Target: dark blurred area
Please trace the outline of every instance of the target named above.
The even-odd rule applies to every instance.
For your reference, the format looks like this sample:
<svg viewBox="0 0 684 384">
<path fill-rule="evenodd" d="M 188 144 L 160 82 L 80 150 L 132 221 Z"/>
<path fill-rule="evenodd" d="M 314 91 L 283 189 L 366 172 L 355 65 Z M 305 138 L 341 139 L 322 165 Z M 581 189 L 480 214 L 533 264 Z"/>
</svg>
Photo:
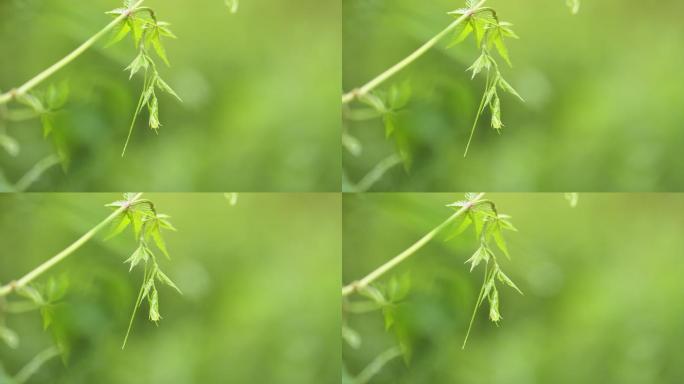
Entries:
<svg viewBox="0 0 684 384">
<path fill-rule="evenodd" d="M 393 383 L 498 383 L 679 383 L 684 372 L 679 357 L 684 334 L 684 303 L 681 299 L 681 260 L 684 253 L 684 194 L 581 194 L 577 208 L 571 208 L 561 194 L 492 194 L 487 197 L 496 202 L 501 213 L 511 214 L 519 233 L 506 233 L 512 260 L 500 257 L 501 266 L 525 293 L 522 297 L 511 289 L 499 288 L 502 320 L 498 328 L 488 320 L 486 307 L 479 311 L 465 351 L 461 347 L 482 279 L 481 268 L 470 274 L 464 262 L 476 250 L 477 242 L 471 231 L 447 242 L 444 235 L 433 241 L 381 281 L 385 283 L 392 277 L 410 273 L 411 286 L 409 296 L 398 307 L 396 321 L 408 336 L 413 348 L 412 358 L 408 366 L 400 359 L 392 360 L 370 383 L 374 384 Z M 445 205 L 463 198 L 458 194 L 371 194 L 344 197 L 343 281 L 347 283 L 360 278 L 408 247 L 452 213 Z M 382 314 L 375 312 L 362 315 L 348 315 L 348 325 L 361 334 L 362 343 L 358 351 L 345 344 L 343 351 L 345 365 L 352 374 L 357 374 L 378 355 L 398 343 L 392 331 L 385 333 Z"/>
<path fill-rule="evenodd" d="M 136 243 L 130 231 L 105 242 L 105 231 L 36 282 L 43 285 L 52 277 L 66 276 L 70 284 L 66 296 L 58 307 L 56 323 L 65 330 L 71 353 L 66 365 L 56 359 L 50 361 L 27 383 L 279 383 L 331 383 L 339 379 L 339 301 L 341 242 L 341 197 L 330 194 L 240 194 L 237 205 L 232 206 L 222 194 L 149 194 L 160 212 L 168 214 L 179 232 L 165 232 L 171 261 L 159 255 L 161 268 L 174 280 L 183 292 L 182 297 L 166 286 L 159 289 L 161 321 L 157 327 L 147 319 L 147 303 L 143 305 L 136 318 L 126 349 L 122 351 L 121 347 L 143 272 L 139 267 L 130 273 L 123 262 L 134 250 Z M 0 261 L 0 278 L 5 282 L 19 277 L 68 245 L 109 214 L 105 204 L 120 198 L 117 194 L 0 195 L 0 242 L 4 248 Z M 20 340 L 18 349 L 10 349 L 0 339 L 0 372 L 15 373 L 39 352 L 52 344 L 50 331 L 44 332 L 38 312 L 5 315 L 6 325 L 18 333 Z M 20 299 L 13 294 L 8 300 Z"/>
<path fill-rule="evenodd" d="M 179 103 L 169 95 L 160 95 L 160 117 L 162 126 L 157 136 L 147 125 L 147 111 L 142 111 L 126 155 L 121 159 L 121 152 L 142 86 L 142 75 L 129 80 L 124 70 L 137 54 L 130 38 L 106 48 L 108 37 L 37 88 L 42 91 L 52 83 L 68 80 L 70 95 L 67 105 L 56 116 L 55 131 L 61 136 L 71 157 L 71 165 L 66 173 L 55 167 L 50 168 L 30 189 L 40 191 L 103 191 L 120 190 L 195 191 L 339 191 L 340 170 L 339 119 L 339 81 L 341 68 L 339 4 L 333 1 L 300 0 L 290 1 L 242 0 L 238 13 L 232 15 L 222 0 L 205 0 L 193 2 L 149 0 L 143 4 L 153 8 L 161 20 L 169 22 L 178 40 L 167 39 L 165 45 L 171 68 L 159 62 L 161 75 L 178 93 L 185 102 Z M 67 1 L 7 0 L 0 2 L 0 37 L 3 53 L 0 57 L 0 88 L 6 91 L 23 83 L 67 54 L 113 19 L 104 12 L 122 6 L 117 0 L 79 2 Z M 33 119 L 20 122 L 4 122 L 7 134 L 19 142 L 21 151 L 13 157 L 0 147 L 0 169 L 9 183 L 15 182 L 38 161 L 54 152 L 50 140 L 43 140 L 39 120 Z"/>
<path fill-rule="evenodd" d="M 563 0 L 524 0 L 512 2 L 492 0 L 486 4 L 496 9 L 502 20 L 512 22 L 520 40 L 508 40 L 508 46 L 514 68 L 503 68 L 503 74 L 527 101 L 523 104 L 508 94 L 502 97 L 502 117 L 505 127 L 500 136 L 489 125 L 489 112 L 484 112 L 467 159 L 462 157 L 484 86 L 484 77 L 472 81 L 466 70 L 479 55 L 472 39 L 446 50 L 450 37 L 380 88 L 385 89 L 406 80 L 410 81 L 414 94 L 406 110 L 398 115 L 398 124 L 408 138 L 414 159 L 410 174 L 396 166 L 374 186 L 377 191 L 446 191 L 479 189 L 502 191 L 678 191 L 684 189 L 684 158 L 679 154 L 684 140 L 682 125 L 684 96 L 680 86 L 680 69 L 684 61 L 681 43 L 684 27 L 680 20 L 684 3 L 672 0 L 649 4 L 614 0 L 584 1 L 578 14 L 573 16 Z M 454 20 L 446 12 L 465 6 L 464 2 L 444 0 L 421 2 L 409 0 L 350 0 L 343 2 L 343 89 L 348 91 L 365 83 L 406 56 Z M 345 152 L 343 162 L 351 179 L 357 180 L 393 151 L 393 144 L 385 139 L 381 121 L 373 120 L 365 122 L 347 122 L 349 133 L 362 141 L 364 152 L 357 157 Z"/>
</svg>

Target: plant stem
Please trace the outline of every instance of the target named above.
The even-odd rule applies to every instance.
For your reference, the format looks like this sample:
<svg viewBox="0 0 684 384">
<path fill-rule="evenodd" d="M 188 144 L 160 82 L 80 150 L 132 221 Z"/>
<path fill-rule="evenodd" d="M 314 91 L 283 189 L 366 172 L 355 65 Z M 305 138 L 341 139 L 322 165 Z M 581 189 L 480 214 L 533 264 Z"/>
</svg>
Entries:
<svg viewBox="0 0 684 384">
<path fill-rule="evenodd" d="M 470 13 L 466 13 L 457 19 L 411 54 L 366 84 L 359 88 L 351 91 L 342 96 L 342 103 L 347 104 L 367 94 L 385 81 L 399 72 L 419 58 L 437 44 L 442 39 L 449 34 L 465 21 L 469 19 L 472 14 L 477 12 L 484 4 L 487 0 L 482 0 L 477 5 L 472 8 Z"/>
<path fill-rule="evenodd" d="M 22 85 L 3 94 L 0 94 L 0 104 L 5 104 L 16 98 L 24 95 L 33 88 L 73 61 L 96 43 L 101 38 L 109 32 L 125 19 L 145 1 L 139 0 L 129 10 L 129 12 L 125 12 L 120 15 L 70 53 L 57 62 L 29 80 Z"/>
<path fill-rule="evenodd" d="M 487 91 L 490 86 L 489 81 L 490 83 L 490 74 L 488 70 L 486 81 L 485 92 L 484 92 L 479 106 L 476 115 L 471 131 L 466 147 L 464 154 L 464 158 L 467 156 L 477 125 L 485 107 L 485 101 L 487 97 Z"/>
<path fill-rule="evenodd" d="M 56 347 L 50 347 L 37 355 L 25 366 L 21 370 L 15 377 L 13 382 L 17 384 L 22 384 L 29 380 L 44 364 L 53 358 L 59 356 L 60 352 Z"/>
<path fill-rule="evenodd" d="M 347 285 L 342 288 L 342 296 L 346 297 L 357 291 L 366 287 L 386 273 L 407 259 L 419 250 L 453 222 L 458 218 L 465 214 L 474 206 L 480 203 L 485 193 L 479 193 L 471 203 L 461 208 L 439 225 L 432 230 L 411 246 L 360 280 Z"/>
<path fill-rule="evenodd" d="M 19 279 L 10 283 L 0 287 L 0 297 L 8 295 L 18 289 L 22 288 L 62 261 L 72 254 L 92 238 L 100 231 L 127 209 L 131 205 L 125 205 L 120 207 L 98 224 L 87 232 L 77 240 L 66 248 L 28 273 Z M 131 201 L 135 202 L 139 199 L 142 193 L 138 193 Z"/>
</svg>

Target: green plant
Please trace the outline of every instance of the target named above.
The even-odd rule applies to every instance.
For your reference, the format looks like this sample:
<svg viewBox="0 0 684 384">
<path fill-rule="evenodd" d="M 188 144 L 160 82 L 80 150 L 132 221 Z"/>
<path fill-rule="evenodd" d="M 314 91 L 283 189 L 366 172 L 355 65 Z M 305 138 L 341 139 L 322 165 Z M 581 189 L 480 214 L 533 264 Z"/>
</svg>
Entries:
<svg viewBox="0 0 684 384">
<path fill-rule="evenodd" d="M 484 6 L 486 0 L 466 0 L 466 7 L 447 13 L 457 18 L 453 22 L 411 54 L 367 83 L 343 95 L 342 100 L 344 115 L 348 121 L 364 120 L 380 117 L 384 123 L 386 138 L 394 138 L 396 147 L 407 171 L 411 166 L 412 160 L 408 140 L 405 134 L 397 128 L 396 114 L 407 106 L 412 92 L 407 82 L 391 86 L 387 92 L 375 90 L 381 85 L 424 55 L 441 41 L 455 32 L 459 31 L 450 47 L 462 42 L 472 35 L 480 52 L 479 58 L 468 69 L 474 77 L 481 73 L 486 75 L 485 88 L 466 147 L 464 157 L 468 153 L 478 121 L 487 107 L 491 113 L 491 126 L 499 132 L 504 127 L 501 116 L 501 102 L 498 89 L 511 94 L 522 100 L 522 98 L 504 78 L 496 59 L 492 54 L 494 50 L 507 64 L 512 65 L 504 39 L 518 37 L 512 29 L 512 24 L 500 20 L 494 8 Z M 352 154 L 358 156 L 360 145 L 345 128 L 343 135 L 343 145 Z M 363 110 L 353 110 L 349 105 L 356 100 L 370 108 Z"/>
<path fill-rule="evenodd" d="M 225 0 L 226 7 L 227 6 L 230 10 L 230 12 L 234 14 L 237 13 L 239 6 L 239 0 Z"/>
<path fill-rule="evenodd" d="M 497 325 L 502 318 L 499 308 L 498 284 L 502 284 L 510 287 L 522 294 L 522 292 L 504 272 L 494 249 L 509 258 L 509 252 L 503 233 L 507 231 L 516 231 L 508 215 L 500 214 L 494 202 L 485 198 L 483 193 L 466 195 L 466 199 L 447 206 L 456 211 L 448 218 L 408 248 L 361 279 L 344 286 L 342 290 L 344 320 L 343 321 L 342 338 L 353 348 L 360 348 L 360 335 L 348 326 L 346 320 L 347 315 L 380 310 L 384 316 L 385 327 L 388 331 L 395 326 L 395 307 L 407 297 L 411 281 L 406 275 L 399 278 L 393 276 L 387 284 L 381 284 L 377 281 L 414 255 L 424 246 L 441 234 L 450 231 L 449 240 L 464 233 L 468 228 L 472 227 L 478 246 L 475 252 L 466 262 L 470 267 L 471 271 L 483 264 L 484 279 L 474 307 L 473 313 L 464 338 L 463 348 L 465 348 L 476 314 L 486 300 L 489 305 L 489 319 Z M 373 362 L 356 379 L 347 373 L 347 382 L 352 383 L 365 383 L 373 376 L 368 373 L 377 373 L 381 367 L 397 355 L 394 349 L 390 349 Z M 410 357 L 410 343 L 401 332 L 397 332 L 400 354 L 408 361 Z M 350 300 L 355 294 L 364 299 L 360 301 Z"/>
<path fill-rule="evenodd" d="M 137 311 L 145 299 L 148 303 L 150 320 L 156 323 L 161 319 L 157 283 L 165 284 L 180 293 L 180 289 L 174 283 L 160 268 L 157 256 L 152 250 L 151 243 L 167 258 L 168 250 L 161 230 L 175 231 L 167 215 L 158 213 L 153 202 L 142 198 L 142 193 L 126 193 L 123 200 L 108 204 L 114 211 L 73 243 L 23 276 L 0 287 L 0 339 L 12 349 L 19 343 L 18 335 L 5 326 L 4 315 L 38 310 L 43 320 L 43 328 L 52 330 L 56 345 L 39 354 L 27 367 L 14 377 L 14 382 L 22 382 L 22 378 L 28 378 L 41 364 L 60 353 L 66 360 L 68 349 L 66 341 L 58 328 L 54 328 L 54 307 L 60 303 L 67 291 L 68 281 L 65 277 L 58 279 L 50 278 L 46 284 L 34 283 L 38 278 L 72 255 L 82 246 L 108 226 L 112 226 L 111 232 L 107 239 L 117 236 L 130 227 L 137 242 L 137 248 L 125 262 L 129 264 L 131 272 L 138 265 L 144 269 L 142 283 L 132 313 L 131 319 L 124 338 L 123 348 L 128 340 Z M 21 300 L 7 301 L 12 294 L 16 295 Z"/>
<path fill-rule="evenodd" d="M 141 71 L 144 75 L 143 88 L 124 147 L 123 155 L 129 142 L 134 124 L 143 107 L 147 107 L 149 114 L 148 124 L 156 133 L 161 125 L 159 117 L 156 89 L 168 93 L 179 100 L 181 99 L 161 77 L 154 60 L 149 53 L 152 49 L 164 63 L 169 64 L 162 41 L 162 37 L 175 38 L 174 34 L 170 31 L 168 23 L 158 21 L 154 10 L 143 5 L 144 0 L 124 0 L 123 7 L 107 12 L 116 18 L 70 53 L 20 86 L 0 94 L 0 145 L 10 154 L 16 155 L 20 148 L 16 140 L 8 136 L 4 121 L 20 121 L 36 118 L 40 120 L 44 137 L 51 137 L 64 170 L 68 167 L 69 159 L 66 143 L 59 131 L 55 130 L 55 116 L 62 111 L 68 100 L 69 89 L 65 82 L 50 85 L 45 91 L 34 89 L 68 65 L 106 36 L 114 31 L 110 45 L 122 40 L 131 33 L 138 55 L 126 69 L 130 71 L 130 77 Z M 7 105 L 13 105 L 12 110 Z"/>
</svg>

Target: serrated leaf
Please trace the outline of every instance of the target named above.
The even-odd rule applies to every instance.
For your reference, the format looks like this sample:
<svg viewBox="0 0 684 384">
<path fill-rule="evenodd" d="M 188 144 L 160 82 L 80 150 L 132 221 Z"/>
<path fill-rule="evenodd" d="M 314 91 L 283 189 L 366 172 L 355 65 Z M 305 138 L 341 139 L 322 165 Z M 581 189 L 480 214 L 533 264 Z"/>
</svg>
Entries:
<svg viewBox="0 0 684 384">
<path fill-rule="evenodd" d="M 491 67 L 491 63 L 487 54 L 483 52 L 476 60 L 466 71 L 471 71 L 473 80 L 483 69 L 488 71 Z"/>
<path fill-rule="evenodd" d="M 447 237 L 446 241 L 450 240 L 460 235 L 468 229 L 472 223 L 472 218 L 468 215 L 466 215 L 460 223 L 458 227 Z"/>
<path fill-rule="evenodd" d="M 503 237 L 499 228 L 495 228 L 492 233 L 492 235 L 498 248 L 503 252 L 506 257 L 510 259 L 510 255 L 504 238 Z"/>
<path fill-rule="evenodd" d="M 132 79 L 133 76 L 143 68 L 146 72 L 149 67 L 149 63 L 144 51 L 140 51 L 133 61 L 125 69 L 126 71 L 130 71 L 129 79 Z"/>
<path fill-rule="evenodd" d="M 147 262 L 149 258 L 149 252 L 145 246 L 142 243 L 124 263 L 129 263 L 130 267 L 129 271 L 132 271 L 138 264 Z"/>
<path fill-rule="evenodd" d="M 117 29 L 110 39 L 108 43 L 107 42 L 107 47 L 111 46 L 119 42 L 125 38 L 131 31 L 131 27 L 127 20 L 123 20 L 119 25 Z"/>
<path fill-rule="evenodd" d="M 129 215 L 124 212 L 120 215 L 118 219 L 115 223 L 106 239 L 110 239 L 120 234 L 130 225 L 131 221 Z"/>
<path fill-rule="evenodd" d="M 472 272 L 482 261 L 488 262 L 489 258 L 489 253 L 486 248 L 485 244 L 481 244 L 479 248 L 475 252 L 465 263 L 471 265 L 470 271 Z"/>
<path fill-rule="evenodd" d="M 150 234 L 155 244 L 160 251 L 168 258 L 169 258 L 169 254 L 164 240 L 161 234 L 160 227 L 158 223 L 156 223 L 151 227 L 153 228 L 150 232 Z"/>
<path fill-rule="evenodd" d="M 501 31 L 497 30 L 492 38 L 491 38 L 496 49 L 499 54 L 505 61 L 509 66 L 512 66 L 507 47 L 505 45 Z"/>
<path fill-rule="evenodd" d="M 448 48 L 452 47 L 461 43 L 467 39 L 472 33 L 474 31 L 471 23 L 466 23 L 462 30 L 460 32 L 456 37 L 447 47 Z"/>
<path fill-rule="evenodd" d="M 169 60 L 168 60 L 165 49 L 161 41 L 161 38 L 158 30 L 154 29 L 156 30 L 151 34 L 152 37 L 150 41 L 156 53 L 162 60 L 167 66 L 170 66 Z"/>
</svg>

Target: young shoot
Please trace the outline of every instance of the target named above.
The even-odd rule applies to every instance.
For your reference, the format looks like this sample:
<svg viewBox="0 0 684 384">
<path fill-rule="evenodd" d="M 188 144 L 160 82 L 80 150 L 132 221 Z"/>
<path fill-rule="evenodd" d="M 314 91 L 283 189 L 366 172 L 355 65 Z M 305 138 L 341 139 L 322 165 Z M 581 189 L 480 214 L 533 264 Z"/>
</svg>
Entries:
<svg viewBox="0 0 684 384">
<path fill-rule="evenodd" d="M 133 129 L 139 115 L 145 107 L 148 111 L 148 125 L 156 134 L 161 126 L 157 94 L 157 90 L 169 94 L 178 100 L 182 101 L 176 92 L 164 81 L 159 73 L 156 59 L 149 53 L 153 50 L 159 60 L 168 66 L 170 65 L 163 42 L 163 38 L 177 38 L 169 28 L 170 24 L 157 19 L 155 12 L 149 7 L 139 7 L 135 12 L 131 12 L 132 0 L 124 0 L 124 7 L 113 10 L 107 13 L 118 17 L 125 16 L 120 22 L 110 44 L 115 44 L 130 35 L 138 53 L 126 69 L 130 74 L 128 79 L 132 79 L 134 75 L 141 73 L 143 77 L 143 86 L 133 117 L 122 153 L 122 157 L 124 156 L 132 135 Z"/>
<path fill-rule="evenodd" d="M 170 223 L 168 215 L 158 213 L 153 203 L 149 200 L 139 199 L 135 200 L 135 194 L 125 194 L 124 199 L 107 205 L 118 210 L 124 208 L 119 214 L 113 226 L 110 238 L 118 235 L 130 227 L 137 242 L 137 246 L 125 263 L 129 265 L 129 272 L 139 266 L 143 269 L 143 277 L 141 285 L 132 313 L 127 331 L 123 342 L 122 349 L 126 346 L 137 312 L 143 302 L 147 300 L 149 319 L 157 324 L 162 318 L 159 308 L 159 295 L 157 287 L 157 282 L 175 289 L 179 294 L 183 294 L 175 283 L 160 268 L 157 255 L 152 250 L 152 244 L 168 259 L 169 255 L 165 241 L 163 237 L 162 230 L 176 231 L 175 227 Z"/>
<path fill-rule="evenodd" d="M 499 213 L 494 202 L 485 198 L 483 193 L 468 193 L 465 199 L 447 206 L 456 210 L 452 215 L 408 248 L 361 279 L 342 287 L 343 307 L 343 314 L 360 314 L 380 310 L 383 316 L 386 330 L 394 329 L 397 336 L 399 345 L 396 353 L 403 356 L 406 361 L 410 360 L 411 352 L 410 341 L 404 332 L 397 328 L 397 306 L 406 299 L 410 289 L 410 279 L 407 274 L 400 277 L 393 276 L 386 284 L 378 283 L 380 279 L 415 254 L 424 246 L 441 234 L 449 232 L 449 239 L 462 235 L 468 228 L 473 227 L 478 246 L 475 252 L 466 262 L 470 267 L 471 271 L 483 264 L 484 278 L 463 343 L 464 349 L 477 312 L 486 300 L 489 305 L 489 317 L 492 322 L 497 323 L 502 320 L 498 285 L 507 285 L 522 294 L 522 292 L 503 270 L 497 252 L 511 258 L 503 233 L 507 231 L 517 231 L 510 220 L 510 216 Z M 358 349 L 361 344 L 361 336 L 346 323 L 346 316 L 343 321 L 342 338 L 351 348 Z M 350 300 L 355 294 L 364 300 Z M 356 379 L 367 376 L 363 372 Z M 365 373 L 373 372 L 378 373 L 374 368 Z M 348 373 L 350 382 L 355 382 Z M 378 369 L 385 363 L 377 365 Z"/>
</svg>

